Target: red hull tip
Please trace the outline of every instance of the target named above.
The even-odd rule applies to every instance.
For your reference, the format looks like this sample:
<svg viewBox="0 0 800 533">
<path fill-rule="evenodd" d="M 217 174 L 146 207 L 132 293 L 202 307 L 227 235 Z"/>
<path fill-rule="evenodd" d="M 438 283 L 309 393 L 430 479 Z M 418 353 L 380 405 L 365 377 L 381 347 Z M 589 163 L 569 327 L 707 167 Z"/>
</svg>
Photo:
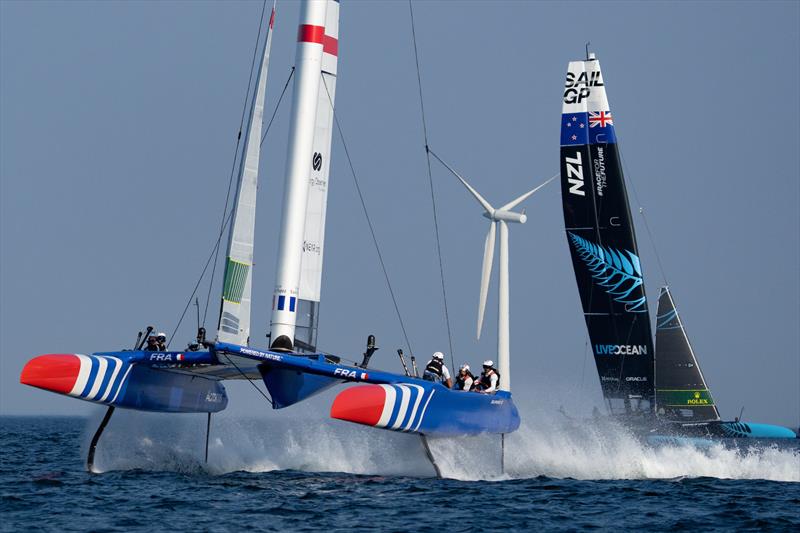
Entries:
<svg viewBox="0 0 800 533">
<path fill-rule="evenodd" d="M 386 391 L 379 385 L 362 385 L 346 389 L 337 395 L 331 407 L 330 416 L 333 418 L 371 426 L 375 426 L 379 421 L 383 411 L 386 398 Z"/>
<path fill-rule="evenodd" d="M 77 380 L 81 366 L 80 360 L 75 354 L 46 354 L 31 359 L 24 367 L 20 376 L 20 383 L 31 386 L 63 394 L 67 394 L 71 392 Z"/>
</svg>

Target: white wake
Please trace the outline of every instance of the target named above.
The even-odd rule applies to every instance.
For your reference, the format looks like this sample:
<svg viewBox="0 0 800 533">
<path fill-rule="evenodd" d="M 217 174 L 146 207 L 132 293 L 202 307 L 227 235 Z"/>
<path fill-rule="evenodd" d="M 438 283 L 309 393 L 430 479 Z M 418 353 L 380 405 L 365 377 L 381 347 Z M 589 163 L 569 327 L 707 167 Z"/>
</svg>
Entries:
<svg viewBox="0 0 800 533">
<path fill-rule="evenodd" d="M 323 418 L 297 405 L 289 410 L 256 418 L 239 418 L 222 414 L 213 416 L 208 465 L 204 463 L 205 415 L 165 415 L 118 411 L 98 447 L 96 463 L 99 470 L 143 469 L 147 470 L 206 471 L 216 475 L 236 471 L 263 472 L 277 470 L 411 476 L 434 476 L 418 436 L 378 430 Z M 665 445 L 658 447 L 644 446 L 619 427 L 578 427 L 559 415 L 526 421 L 516 433 L 505 437 L 505 474 L 500 471 L 500 440 L 498 436 L 452 439 L 430 439 L 430 446 L 445 477 L 463 480 L 489 479 L 494 480 L 531 478 L 540 476 L 582 479 L 669 479 L 685 477 L 710 477 L 732 479 L 759 479 L 800 482 L 800 452 L 796 449 L 770 447 L 730 449 L 717 445 L 703 449 L 686 446 Z M 99 417 L 88 422 L 85 440 L 87 445 Z"/>
</svg>

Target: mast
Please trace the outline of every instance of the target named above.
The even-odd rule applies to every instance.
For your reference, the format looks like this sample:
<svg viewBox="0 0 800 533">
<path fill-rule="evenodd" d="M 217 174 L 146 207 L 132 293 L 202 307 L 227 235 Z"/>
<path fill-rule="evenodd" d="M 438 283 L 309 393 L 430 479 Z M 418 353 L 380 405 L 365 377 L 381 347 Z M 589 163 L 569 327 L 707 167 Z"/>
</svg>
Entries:
<svg viewBox="0 0 800 533">
<path fill-rule="evenodd" d="M 271 349 L 293 350 L 305 226 L 309 187 L 309 177 L 312 166 L 314 134 L 321 77 L 321 68 L 325 31 L 327 0 L 305 0 L 301 7 L 295 67 L 295 81 L 285 181 L 282 218 L 271 323 Z"/>
<path fill-rule="evenodd" d="M 217 335 L 218 341 L 244 345 L 249 344 L 250 328 L 251 293 L 256 205 L 261 136 L 265 95 L 275 12 L 275 6 L 273 5 L 257 75 L 257 83 L 254 91 L 245 139 L 243 157 L 240 167 L 232 221 L 229 235 Z"/>
</svg>

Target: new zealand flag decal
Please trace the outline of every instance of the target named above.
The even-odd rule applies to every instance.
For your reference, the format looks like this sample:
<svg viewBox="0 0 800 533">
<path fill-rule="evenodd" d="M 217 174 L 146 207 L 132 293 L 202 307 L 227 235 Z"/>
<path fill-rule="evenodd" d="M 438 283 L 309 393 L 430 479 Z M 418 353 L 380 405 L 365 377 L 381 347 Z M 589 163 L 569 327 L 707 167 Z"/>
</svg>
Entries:
<svg viewBox="0 0 800 533">
<path fill-rule="evenodd" d="M 609 110 L 598 112 L 583 112 L 562 114 L 561 135 L 561 146 L 616 143 L 616 138 L 612 116 Z"/>
</svg>

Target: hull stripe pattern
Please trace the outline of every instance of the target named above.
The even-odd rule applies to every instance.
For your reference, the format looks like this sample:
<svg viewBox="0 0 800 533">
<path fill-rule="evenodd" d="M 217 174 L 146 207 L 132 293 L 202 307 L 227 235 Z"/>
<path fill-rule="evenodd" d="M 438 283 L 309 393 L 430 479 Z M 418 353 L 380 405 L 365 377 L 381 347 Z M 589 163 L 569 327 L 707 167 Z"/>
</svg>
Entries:
<svg viewBox="0 0 800 533">
<path fill-rule="evenodd" d="M 123 363 L 121 359 L 111 356 L 84 355 L 76 354 L 80 361 L 80 369 L 75 383 L 68 395 L 83 399 L 103 403 L 114 403 L 123 389 L 133 365 Z"/>
<path fill-rule="evenodd" d="M 384 405 L 380 418 L 374 426 L 403 432 L 410 431 L 416 431 L 422 423 L 428 404 L 434 393 L 432 389 L 426 392 L 423 387 L 415 384 L 383 384 L 379 386 L 384 389 L 385 393 Z M 418 408 L 423 405 L 422 410 Z"/>
</svg>

